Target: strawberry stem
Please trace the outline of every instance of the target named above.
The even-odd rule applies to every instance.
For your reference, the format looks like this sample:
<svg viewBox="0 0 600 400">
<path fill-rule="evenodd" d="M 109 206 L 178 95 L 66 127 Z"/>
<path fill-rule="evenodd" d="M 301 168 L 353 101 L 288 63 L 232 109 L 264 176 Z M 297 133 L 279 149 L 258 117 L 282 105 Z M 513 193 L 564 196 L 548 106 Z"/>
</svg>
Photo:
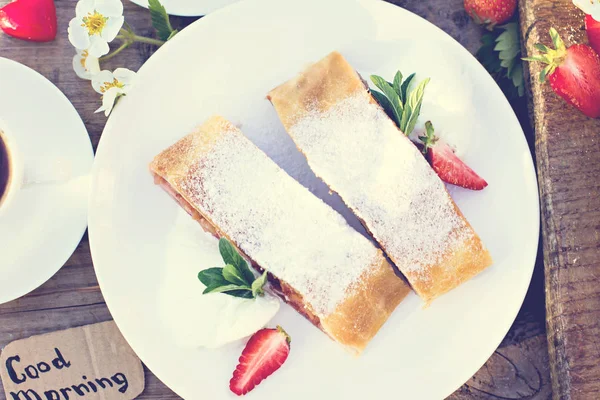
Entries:
<svg viewBox="0 0 600 400">
<path fill-rule="evenodd" d="M 100 62 L 106 61 L 112 58 L 117 55 L 122 51 L 128 47 L 133 43 L 131 42 L 124 42 L 122 45 L 111 53 L 104 56 L 100 58 L 99 59 Z"/>
<path fill-rule="evenodd" d="M 535 48 L 541 52 L 540 54 L 529 57 L 522 58 L 522 60 L 532 62 L 541 62 L 548 65 L 541 71 L 539 78 L 541 82 L 544 82 L 548 76 L 552 74 L 556 68 L 563 62 L 567 54 L 566 46 L 555 28 L 551 27 L 549 31 L 554 47 L 554 49 L 540 43 L 535 44 Z"/>
</svg>

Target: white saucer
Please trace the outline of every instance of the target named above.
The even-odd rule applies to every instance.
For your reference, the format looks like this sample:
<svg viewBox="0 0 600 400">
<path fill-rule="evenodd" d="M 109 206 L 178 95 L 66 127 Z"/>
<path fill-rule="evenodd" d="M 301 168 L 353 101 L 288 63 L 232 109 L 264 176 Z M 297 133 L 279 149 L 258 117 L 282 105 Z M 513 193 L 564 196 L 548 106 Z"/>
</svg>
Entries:
<svg viewBox="0 0 600 400">
<path fill-rule="evenodd" d="M 23 65 L 0 57 L 0 118 L 19 149 L 26 167 L 36 181 L 51 181 L 44 183 L 30 183 L 17 192 L 0 217 L 0 304 L 13 300 L 28 293 L 41 285 L 57 272 L 71 255 L 81 239 L 87 224 L 87 203 L 89 188 L 89 178 L 94 156 L 87 130 L 77 112 L 64 94 L 42 75 Z"/>
</svg>

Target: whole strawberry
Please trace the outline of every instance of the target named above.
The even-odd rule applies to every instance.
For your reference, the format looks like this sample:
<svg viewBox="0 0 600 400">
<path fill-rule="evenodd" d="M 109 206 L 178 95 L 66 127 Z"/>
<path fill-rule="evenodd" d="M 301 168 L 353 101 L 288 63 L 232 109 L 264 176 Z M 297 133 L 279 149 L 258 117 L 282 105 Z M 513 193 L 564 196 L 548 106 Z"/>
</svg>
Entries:
<svg viewBox="0 0 600 400">
<path fill-rule="evenodd" d="M 263 380 L 280 368 L 289 355 L 291 338 L 279 325 L 278 325 L 276 329 L 268 328 L 262 329 L 256 332 L 249 340 L 240 357 L 238 365 L 230 381 L 230 390 L 237 395 L 244 395 L 250 391 Z"/>
<path fill-rule="evenodd" d="M 600 22 L 593 18 L 592 15 L 587 14 L 585 18 L 585 25 L 589 43 L 592 48 L 598 53 L 600 54 Z"/>
<path fill-rule="evenodd" d="M 551 28 L 550 33 L 555 49 L 550 48 L 539 43 L 534 46 L 543 53 L 523 59 L 527 61 L 537 61 L 547 64 L 540 74 L 540 81 L 548 80 L 553 91 L 570 104 L 574 106 L 587 116 L 593 118 L 600 118 L 600 57 L 590 46 L 583 44 L 577 44 L 566 48 L 556 29 Z"/>
<path fill-rule="evenodd" d="M 466 11 L 477 23 L 486 25 L 490 28 L 508 21 L 514 14 L 516 9 L 517 0 L 464 0 L 464 7 Z"/>
<path fill-rule="evenodd" d="M 55 39 L 57 32 L 57 23 L 56 10 L 54 0 L 16 0 L 0 8 L 0 28 L 7 34 L 16 38 L 30 41 L 43 42 L 51 41 Z"/>
</svg>

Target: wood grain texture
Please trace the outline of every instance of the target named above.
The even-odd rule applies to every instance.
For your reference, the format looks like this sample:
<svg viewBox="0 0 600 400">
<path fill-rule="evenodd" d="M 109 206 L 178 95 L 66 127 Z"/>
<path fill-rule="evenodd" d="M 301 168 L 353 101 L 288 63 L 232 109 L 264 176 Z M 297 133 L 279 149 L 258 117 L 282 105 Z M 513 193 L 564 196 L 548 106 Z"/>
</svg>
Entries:
<svg viewBox="0 0 600 400">
<path fill-rule="evenodd" d="M 536 267 L 532 285 L 516 321 L 496 352 L 474 377 L 449 398 L 453 400 L 512 399 L 544 400 L 550 397 L 547 345 L 545 337 L 543 290 L 543 267 L 540 261 Z M 111 317 L 102 297 L 93 269 L 86 235 L 74 254 L 60 271 L 44 285 L 25 297 L 0 306 L 0 348 L 14 340 L 41 333 L 107 320 Z M 66 30 L 69 21 L 74 15 L 75 0 L 56 0 L 59 21 L 59 36 L 56 41 L 46 44 L 36 44 L 15 40 L 0 34 L 0 56 L 16 60 L 37 70 L 57 85 L 73 103 L 85 123 L 95 149 L 107 118 L 94 112 L 99 106 L 99 99 L 87 81 L 79 80 L 72 70 L 71 63 L 74 52 L 67 39 Z M 439 26 L 473 52 L 477 50 L 482 31 L 472 23 L 464 11 L 461 0 L 425 0 L 419 1 L 397 0 L 393 2 L 418 14 Z M 135 70 L 154 52 L 153 46 L 136 44 L 105 64 L 102 68 L 111 69 L 122 66 Z M 151 35 L 152 31 L 148 12 L 125 0 L 125 18 L 139 34 Z M 180 399 L 146 369 L 146 389 L 140 399 Z M 173 18 L 174 27 L 183 27 L 196 20 L 191 18 Z M 8 1 L 0 0 L 0 6 Z"/>
<path fill-rule="evenodd" d="M 600 399 L 600 287 L 597 282 L 600 275 L 600 150 L 600 121 L 587 118 L 556 96 L 547 84 L 541 84 L 537 79 L 541 66 L 530 63 L 529 72 L 531 77 L 531 97 L 535 115 L 536 152 L 541 197 L 546 284 L 546 304 L 549 352 L 554 399 Z M 582 13 L 568 0 L 520 0 L 525 47 L 530 55 L 536 42 L 550 44 L 548 29 L 553 26 L 559 31 L 567 46 L 586 41 Z"/>
</svg>

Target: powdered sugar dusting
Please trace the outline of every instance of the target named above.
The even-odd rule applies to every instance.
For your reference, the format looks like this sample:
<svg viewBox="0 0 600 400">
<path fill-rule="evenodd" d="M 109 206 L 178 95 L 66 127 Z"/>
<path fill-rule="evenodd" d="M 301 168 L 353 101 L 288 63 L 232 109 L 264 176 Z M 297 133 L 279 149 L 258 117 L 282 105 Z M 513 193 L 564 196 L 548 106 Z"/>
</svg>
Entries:
<svg viewBox="0 0 600 400">
<path fill-rule="evenodd" d="M 232 128 L 217 141 L 211 152 L 204 156 L 189 172 L 181 184 L 182 190 L 219 229 L 235 240 L 239 248 L 260 265 L 296 289 L 317 314 L 322 317 L 333 312 L 338 304 L 357 286 L 360 277 L 380 263 L 382 258 L 377 249 L 366 239 L 351 228 L 341 216 L 289 176 L 238 131 Z"/>
<path fill-rule="evenodd" d="M 403 135 L 399 132 L 395 125 L 377 105 L 370 103 L 370 96 L 366 91 L 362 91 L 341 101 L 325 112 L 318 111 L 316 107 L 290 129 L 290 133 L 299 147 L 306 155 L 312 169 L 343 197 L 346 202 L 366 224 L 373 235 L 400 269 L 407 275 L 415 275 L 424 281 L 429 279 L 428 266 L 437 263 L 443 255 L 472 235 L 462 218 L 457 215 L 453 203 L 440 180 L 416 147 Z"/>
</svg>

